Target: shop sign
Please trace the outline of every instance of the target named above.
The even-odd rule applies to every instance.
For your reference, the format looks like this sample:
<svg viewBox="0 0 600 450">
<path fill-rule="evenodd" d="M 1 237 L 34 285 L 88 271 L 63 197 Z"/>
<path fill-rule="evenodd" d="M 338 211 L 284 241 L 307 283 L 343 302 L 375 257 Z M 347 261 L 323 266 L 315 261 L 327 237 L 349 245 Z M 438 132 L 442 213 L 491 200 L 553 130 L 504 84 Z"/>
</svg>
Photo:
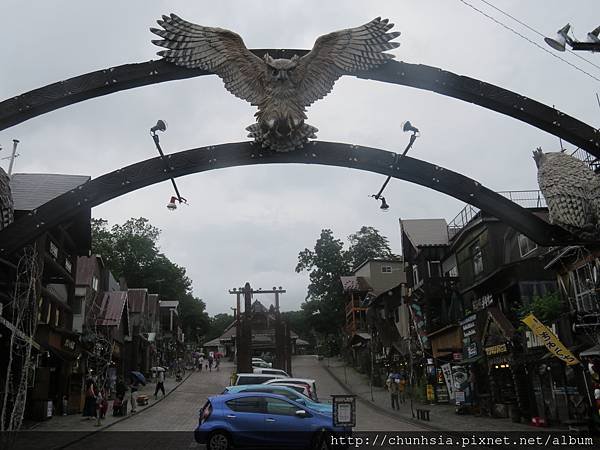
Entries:
<svg viewBox="0 0 600 450">
<path fill-rule="evenodd" d="M 62 347 L 70 351 L 75 351 L 76 346 L 76 342 L 73 340 L 69 338 L 64 338 Z"/>
<path fill-rule="evenodd" d="M 473 302 L 473 308 L 475 311 L 479 311 L 484 309 L 493 304 L 493 297 L 490 293 L 486 295 L 481 297 L 477 299 Z"/>
<path fill-rule="evenodd" d="M 467 348 L 467 354 L 468 358 L 472 358 L 476 356 L 477 356 L 478 352 L 476 343 L 471 343 Z"/>
<path fill-rule="evenodd" d="M 541 339 L 546 347 L 553 355 L 569 365 L 579 364 L 580 362 L 564 345 L 549 328 L 539 321 L 533 314 L 530 314 L 521 320 L 531 329 L 533 333 Z"/>
<path fill-rule="evenodd" d="M 467 325 L 474 322 L 476 319 L 476 315 L 474 314 L 472 314 L 459 322 L 461 326 L 463 326 L 464 329 L 466 324 Z"/>
<path fill-rule="evenodd" d="M 433 385 L 429 384 L 428 384 L 426 389 L 427 395 L 427 401 L 431 401 L 430 402 L 435 400 L 435 397 Z"/>
<path fill-rule="evenodd" d="M 495 346 L 487 347 L 486 346 L 485 351 L 488 356 L 496 355 L 498 354 L 507 353 L 508 349 L 506 344 L 500 344 Z"/>
<path fill-rule="evenodd" d="M 468 337 L 476 334 L 476 329 L 474 328 L 472 328 L 466 331 L 463 331 L 463 335 L 464 337 Z"/>
</svg>

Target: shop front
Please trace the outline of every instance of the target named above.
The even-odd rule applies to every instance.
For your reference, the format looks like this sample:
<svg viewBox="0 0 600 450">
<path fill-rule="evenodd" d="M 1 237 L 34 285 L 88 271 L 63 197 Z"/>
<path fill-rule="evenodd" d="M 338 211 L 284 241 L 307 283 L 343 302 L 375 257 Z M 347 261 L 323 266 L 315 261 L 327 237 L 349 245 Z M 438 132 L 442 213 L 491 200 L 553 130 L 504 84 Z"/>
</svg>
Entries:
<svg viewBox="0 0 600 450">
<path fill-rule="evenodd" d="M 71 404 L 77 410 L 81 386 L 81 378 L 79 373 L 80 347 L 77 334 L 64 329 L 55 328 L 46 324 L 39 324 L 36 334 L 36 341 L 40 343 L 43 351 L 39 358 L 31 399 L 33 418 L 38 420 L 48 418 L 55 414 L 67 414 L 71 412 Z"/>
</svg>

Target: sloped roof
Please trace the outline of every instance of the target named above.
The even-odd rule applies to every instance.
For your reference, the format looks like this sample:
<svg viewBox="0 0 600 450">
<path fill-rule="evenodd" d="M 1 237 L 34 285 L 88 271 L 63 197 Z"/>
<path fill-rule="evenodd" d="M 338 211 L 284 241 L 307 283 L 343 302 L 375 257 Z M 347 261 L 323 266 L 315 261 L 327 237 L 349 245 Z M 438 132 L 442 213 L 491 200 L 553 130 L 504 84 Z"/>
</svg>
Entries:
<svg viewBox="0 0 600 450">
<path fill-rule="evenodd" d="M 113 326 L 119 326 L 121 321 L 123 311 L 127 303 L 128 295 L 127 291 L 112 291 L 110 292 L 105 292 L 102 298 L 100 313 L 97 322 L 98 325 Z"/>
<path fill-rule="evenodd" d="M 143 312 L 145 308 L 147 311 L 147 302 L 148 290 L 145 288 L 137 288 L 135 289 L 128 289 L 129 307 L 130 312 L 137 313 Z M 146 302 L 146 307 L 144 306 Z"/>
<path fill-rule="evenodd" d="M 400 220 L 402 228 L 412 243 L 416 248 L 425 246 L 448 245 L 449 241 L 447 223 L 445 219 L 412 219 L 404 220 Z"/>
<path fill-rule="evenodd" d="M 101 257 L 96 255 L 91 256 L 82 256 L 78 257 L 77 262 L 76 284 L 80 286 L 92 286 L 92 280 L 95 269 L 97 264 L 103 267 L 103 261 Z"/>
<path fill-rule="evenodd" d="M 340 278 L 344 291 L 354 291 L 365 292 L 373 290 L 368 281 L 364 277 L 356 276 L 341 276 Z"/>
<path fill-rule="evenodd" d="M 11 181 L 10 185 L 13 197 L 15 210 L 30 211 L 59 196 L 89 181 L 92 177 L 81 175 L 51 174 L 27 173 L 18 173 L 12 175 Z"/>
<path fill-rule="evenodd" d="M 259 313 L 266 313 L 269 311 L 268 310 L 259 300 L 255 300 L 251 307 L 252 312 Z"/>
</svg>

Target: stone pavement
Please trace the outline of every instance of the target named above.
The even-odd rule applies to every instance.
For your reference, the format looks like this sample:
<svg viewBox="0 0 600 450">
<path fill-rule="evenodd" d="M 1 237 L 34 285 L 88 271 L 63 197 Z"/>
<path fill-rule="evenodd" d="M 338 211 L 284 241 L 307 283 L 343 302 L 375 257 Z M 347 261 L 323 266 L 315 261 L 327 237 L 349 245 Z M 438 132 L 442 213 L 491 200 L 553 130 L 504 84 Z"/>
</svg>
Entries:
<svg viewBox="0 0 600 450">
<path fill-rule="evenodd" d="M 444 404 L 425 405 L 414 402 L 413 409 L 422 408 L 430 410 L 430 422 L 413 419 L 410 400 L 407 396 L 406 403 L 400 405 L 400 410 L 392 410 L 389 393 L 385 388 L 374 387 L 371 401 L 371 390 L 368 377 L 357 372 L 354 368 L 346 366 L 340 358 L 326 358 L 321 361 L 321 365 L 337 380 L 339 384 L 375 408 L 386 411 L 390 416 L 395 416 L 430 429 L 444 431 L 480 431 L 499 432 L 514 431 L 518 432 L 529 431 L 543 432 L 548 431 L 564 431 L 564 429 L 550 428 L 536 428 L 526 424 L 514 423 L 509 419 L 502 419 L 487 417 L 480 417 L 472 415 L 456 415 L 454 405 Z"/>
<path fill-rule="evenodd" d="M 162 392 L 158 394 L 158 399 L 154 400 L 154 391 L 156 383 L 150 381 L 137 392 L 137 395 L 146 395 L 150 398 L 147 406 L 136 406 L 136 414 L 131 413 L 131 402 L 128 403 L 128 416 L 116 417 L 112 415 L 113 400 L 110 400 L 106 416 L 101 422 L 100 426 L 96 425 L 96 419 L 87 420 L 80 414 L 75 414 L 64 416 L 54 416 L 50 419 L 33 425 L 28 429 L 38 431 L 73 431 L 82 432 L 86 431 L 95 432 L 112 426 L 119 422 L 140 414 L 145 410 L 152 407 L 163 400 Z M 191 373 L 186 373 L 183 378 L 182 382 L 176 382 L 174 377 L 167 377 L 164 384 L 167 397 L 177 388 L 187 380 Z M 130 392 L 128 391 L 126 398 L 129 398 Z"/>
</svg>

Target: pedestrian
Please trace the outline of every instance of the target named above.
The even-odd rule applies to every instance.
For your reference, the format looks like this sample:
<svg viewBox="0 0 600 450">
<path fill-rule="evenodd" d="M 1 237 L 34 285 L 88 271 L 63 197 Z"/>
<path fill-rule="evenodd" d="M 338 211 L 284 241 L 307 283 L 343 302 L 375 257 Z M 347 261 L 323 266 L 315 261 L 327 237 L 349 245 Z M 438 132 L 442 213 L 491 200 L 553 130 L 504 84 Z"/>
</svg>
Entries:
<svg viewBox="0 0 600 450">
<path fill-rule="evenodd" d="M 164 398 L 165 394 L 164 381 L 165 379 L 164 375 L 164 371 L 159 371 L 157 375 L 157 381 L 154 396 L 156 400 L 159 390 L 161 390 Z"/>
<path fill-rule="evenodd" d="M 131 396 L 131 401 L 132 407 L 131 411 L 132 413 L 136 413 L 136 402 L 137 392 L 139 388 L 139 380 L 131 374 L 131 382 L 130 386 Z"/>
<path fill-rule="evenodd" d="M 398 380 L 398 389 L 399 399 L 400 403 L 404 404 L 406 401 L 405 395 L 406 391 L 406 386 L 407 382 L 406 377 L 403 373 Z"/>
<path fill-rule="evenodd" d="M 213 357 L 211 354 L 209 354 L 208 359 L 208 365 L 209 371 L 211 371 L 212 373 Z"/>
<path fill-rule="evenodd" d="M 397 378 L 391 372 L 386 381 L 386 385 L 390 394 L 391 402 L 392 409 L 399 409 L 399 383 L 396 382 Z"/>
<path fill-rule="evenodd" d="M 84 403 L 83 416 L 86 420 L 90 420 L 91 418 L 96 416 L 96 390 L 94 382 L 91 377 L 86 380 L 85 402 Z"/>
<path fill-rule="evenodd" d="M 103 419 L 105 415 L 108 404 L 106 400 L 104 390 L 97 390 L 96 403 L 95 401 L 96 415 L 97 420 L 94 426 L 101 426 L 101 419 Z"/>
<path fill-rule="evenodd" d="M 202 372 L 202 370 L 204 363 L 204 356 L 202 353 L 199 359 L 199 371 Z"/>
</svg>

